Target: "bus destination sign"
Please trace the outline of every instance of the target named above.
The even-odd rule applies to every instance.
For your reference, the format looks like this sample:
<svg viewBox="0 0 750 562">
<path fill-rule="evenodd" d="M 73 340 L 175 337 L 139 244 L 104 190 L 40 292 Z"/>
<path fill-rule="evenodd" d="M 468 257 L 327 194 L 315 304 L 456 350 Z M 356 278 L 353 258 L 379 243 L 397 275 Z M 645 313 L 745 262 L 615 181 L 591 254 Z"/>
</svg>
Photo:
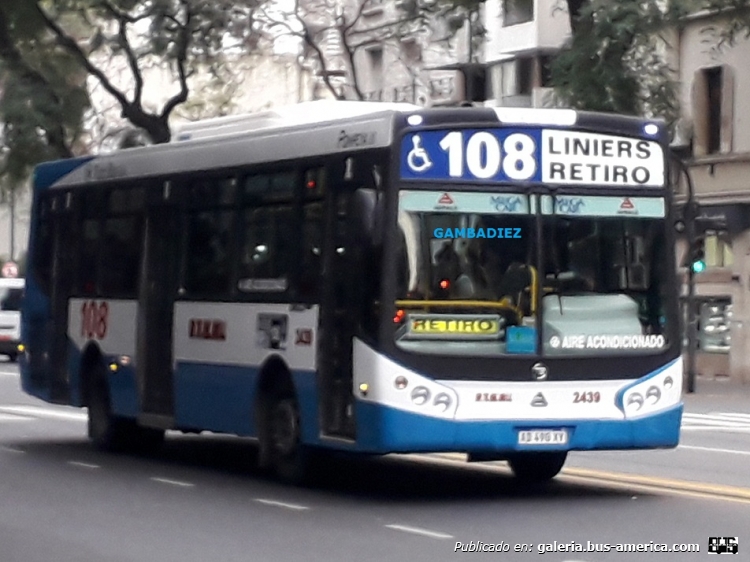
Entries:
<svg viewBox="0 0 750 562">
<path fill-rule="evenodd" d="M 625 187 L 662 187 L 665 181 L 664 154 L 658 142 L 643 139 L 601 134 L 552 129 L 514 128 L 493 129 L 434 130 L 411 133 L 404 137 L 401 148 L 401 178 L 407 180 L 477 181 L 516 183 L 539 182 L 561 185 L 579 185 Z"/>
</svg>

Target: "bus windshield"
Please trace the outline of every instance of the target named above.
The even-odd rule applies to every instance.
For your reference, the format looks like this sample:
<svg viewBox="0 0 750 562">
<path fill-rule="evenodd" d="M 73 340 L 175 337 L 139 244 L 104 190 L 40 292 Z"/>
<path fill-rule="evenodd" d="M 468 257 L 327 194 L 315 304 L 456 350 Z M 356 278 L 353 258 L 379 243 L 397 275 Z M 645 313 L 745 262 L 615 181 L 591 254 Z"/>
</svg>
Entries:
<svg viewBox="0 0 750 562">
<path fill-rule="evenodd" d="M 538 328 L 541 327 L 542 356 L 583 356 L 662 351 L 667 346 L 665 302 L 668 297 L 663 199 L 653 198 L 593 197 L 542 197 L 507 194 L 401 192 L 398 222 L 402 238 L 396 310 L 396 343 L 402 349 L 420 353 L 468 355 L 538 354 Z M 442 198 L 444 203 L 428 211 L 426 198 Z M 541 260 L 537 259 L 537 245 L 542 244 Z M 537 230 L 537 214 L 542 226 Z"/>
</svg>

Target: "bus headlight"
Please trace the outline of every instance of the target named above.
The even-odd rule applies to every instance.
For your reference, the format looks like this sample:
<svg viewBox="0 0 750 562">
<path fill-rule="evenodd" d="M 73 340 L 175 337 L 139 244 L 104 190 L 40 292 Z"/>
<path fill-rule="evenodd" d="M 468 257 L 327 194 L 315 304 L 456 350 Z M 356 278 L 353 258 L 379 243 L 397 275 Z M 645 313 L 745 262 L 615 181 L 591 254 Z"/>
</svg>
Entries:
<svg viewBox="0 0 750 562">
<path fill-rule="evenodd" d="M 635 392 L 628 397 L 628 400 L 626 406 L 626 412 L 629 410 L 633 412 L 637 412 L 643 406 L 644 400 L 642 396 L 639 393 Z"/>
<path fill-rule="evenodd" d="M 657 386 L 650 386 L 646 393 L 646 400 L 648 400 L 651 405 L 658 403 L 661 397 L 661 392 Z"/>
<path fill-rule="evenodd" d="M 417 405 L 422 405 L 426 403 L 430 398 L 431 394 L 428 388 L 424 386 L 418 386 L 413 389 L 411 393 L 411 398 L 413 402 Z"/>
<path fill-rule="evenodd" d="M 450 406 L 452 401 L 450 396 L 446 393 L 439 393 L 435 398 L 433 404 L 437 407 L 442 408 L 443 412 L 447 410 Z"/>
<path fill-rule="evenodd" d="M 617 405 L 623 412 L 626 418 L 652 414 L 669 408 L 680 403 L 682 387 L 678 382 L 682 380 L 682 360 L 678 359 L 669 366 L 654 374 L 635 381 L 618 392 L 616 401 Z"/>
</svg>

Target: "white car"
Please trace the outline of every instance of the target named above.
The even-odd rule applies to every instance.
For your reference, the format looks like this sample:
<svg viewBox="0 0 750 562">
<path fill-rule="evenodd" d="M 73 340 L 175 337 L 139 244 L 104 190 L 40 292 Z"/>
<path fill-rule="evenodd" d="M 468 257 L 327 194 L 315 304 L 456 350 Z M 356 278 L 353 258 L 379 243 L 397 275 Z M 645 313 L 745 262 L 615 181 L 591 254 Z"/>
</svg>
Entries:
<svg viewBox="0 0 750 562">
<path fill-rule="evenodd" d="M 24 292 L 25 280 L 16 278 L 0 278 L 0 354 L 8 355 L 11 361 L 16 361 L 18 354 L 18 346 L 21 336 L 20 332 L 21 316 L 20 309 L 22 297 Z"/>
</svg>

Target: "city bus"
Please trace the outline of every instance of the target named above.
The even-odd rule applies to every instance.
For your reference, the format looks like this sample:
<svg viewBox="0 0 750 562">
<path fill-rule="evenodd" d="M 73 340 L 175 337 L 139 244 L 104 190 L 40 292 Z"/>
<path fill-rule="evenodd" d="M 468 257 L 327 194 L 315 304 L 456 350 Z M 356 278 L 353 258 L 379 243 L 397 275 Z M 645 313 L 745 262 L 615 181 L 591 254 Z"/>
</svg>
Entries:
<svg viewBox="0 0 750 562">
<path fill-rule="evenodd" d="M 457 452 L 474 461 L 506 461 L 519 480 L 547 481 L 559 474 L 569 451 L 673 448 L 678 443 L 682 409 L 682 370 L 674 250 L 674 215 L 667 175 L 667 130 L 661 121 L 560 109 L 500 108 L 425 108 L 406 104 L 318 101 L 247 116 L 227 117 L 185 125 L 169 143 L 41 164 L 35 171 L 20 363 L 24 391 L 48 402 L 88 408 L 88 437 L 103 450 L 158 446 L 166 431 L 227 433 L 257 439 L 259 464 L 286 480 L 305 479 L 319 455 L 333 451 L 373 454 Z"/>
</svg>

